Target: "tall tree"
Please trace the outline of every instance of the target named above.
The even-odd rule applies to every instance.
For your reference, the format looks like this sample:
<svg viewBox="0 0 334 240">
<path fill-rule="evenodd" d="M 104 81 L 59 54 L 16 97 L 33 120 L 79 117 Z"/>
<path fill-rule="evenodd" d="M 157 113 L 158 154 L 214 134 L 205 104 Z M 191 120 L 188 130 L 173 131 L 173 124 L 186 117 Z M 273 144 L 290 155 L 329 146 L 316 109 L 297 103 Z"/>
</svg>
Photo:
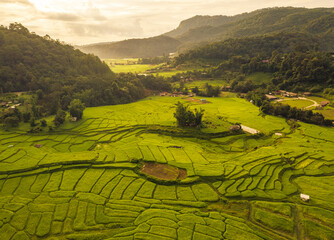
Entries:
<svg viewBox="0 0 334 240">
<path fill-rule="evenodd" d="M 79 120 L 82 118 L 84 109 L 85 109 L 85 105 L 78 99 L 74 99 L 74 101 L 73 99 L 69 106 L 69 110 L 70 114 L 72 117 L 76 117 L 78 121 Z"/>
</svg>

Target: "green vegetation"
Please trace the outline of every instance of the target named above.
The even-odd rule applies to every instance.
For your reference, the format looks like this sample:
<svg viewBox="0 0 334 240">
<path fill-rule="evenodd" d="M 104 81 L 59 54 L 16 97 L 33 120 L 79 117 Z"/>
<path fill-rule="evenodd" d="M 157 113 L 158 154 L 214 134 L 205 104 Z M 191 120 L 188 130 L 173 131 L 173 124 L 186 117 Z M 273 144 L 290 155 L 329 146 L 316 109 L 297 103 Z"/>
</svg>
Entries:
<svg viewBox="0 0 334 240">
<path fill-rule="evenodd" d="M 82 51 L 88 53 L 93 53 L 103 59 L 116 58 L 146 58 L 167 55 L 170 53 L 175 52 L 178 46 L 180 46 L 181 42 L 173 38 L 166 36 L 161 35 L 161 36 L 154 37 L 143 39 L 131 39 L 118 42 L 107 43 L 103 44 L 94 44 L 83 46 L 77 47 Z"/>
<path fill-rule="evenodd" d="M 78 120 L 82 119 L 83 113 L 83 112 L 85 108 L 84 104 L 78 99 L 74 99 L 70 104 L 68 108 L 71 116 L 74 117 Z"/>
<path fill-rule="evenodd" d="M 251 81 L 255 84 L 257 85 L 266 84 L 270 83 L 273 77 L 271 73 L 257 72 L 258 73 L 253 73 L 247 76 L 246 79 Z"/>
<path fill-rule="evenodd" d="M 29 30 L 20 24 L 15 23 L 7 27 L 0 27 L 0 32 L 3 39 L 0 54 L 0 93 L 24 91 L 34 91 L 33 97 L 26 99 L 22 98 L 21 104 L 25 106 L 24 113 L 28 114 L 31 112 L 32 118 L 37 119 L 43 116 L 55 114 L 59 108 L 66 111 L 70 103 L 74 99 L 78 99 L 87 106 L 94 106 L 112 104 L 128 103 L 145 97 L 147 93 L 146 90 L 168 90 L 172 87 L 164 79 L 151 76 L 140 76 L 130 73 L 118 75 L 110 71 L 109 67 L 98 58 L 92 55 L 87 55 L 69 46 L 54 40 L 47 36 L 43 37 L 30 33 Z"/>
<path fill-rule="evenodd" d="M 189 236 L 199 239 L 233 239 L 237 238 L 252 239 L 282 239 L 313 238 L 330 239 L 333 232 L 332 172 L 333 140 L 333 129 L 301 123 L 299 128 L 292 130 L 283 118 L 259 115 L 259 109 L 244 99 L 236 98 L 208 98 L 209 103 L 200 105 L 204 112 L 202 129 L 177 128 L 173 113 L 178 102 L 190 105 L 190 109 L 198 108 L 198 103 L 175 97 L 150 97 L 131 104 L 85 108 L 81 122 L 66 121 L 53 131 L 43 131 L 36 133 L 26 133 L 19 129 L 30 127 L 30 123 L 24 123 L 19 128 L 0 132 L 0 189 L 0 222 L 0 236 L 8 238 L 15 235 L 20 239 L 40 238 L 101 239 L 185 239 Z M 253 135 L 241 132 L 235 133 L 229 131 L 229 126 L 238 123 L 260 130 L 261 134 Z M 154 177 L 149 177 L 140 171 L 145 162 L 164 163 L 157 168 Z M 310 194 L 310 201 L 306 204 L 299 199 L 299 193 Z M 160 179 L 159 176 L 171 176 L 174 181 Z M 275 132 L 283 133 L 282 137 L 274 136 Z"/>
<path fill-rule="evenodd" d="M 201 126 L 202 122 L 202 119 L 204 110 L 201 110 L 195 109 L 195 112 L 193 112 L 190 110 L 189 110 L 187 105 L 185 106 L 180 102 L 178 102 L 177 105 L 176 110 L 174 114 L 174 118 L 175 117 L 177 121 L 177 125 L 181 127 L 191 126 L 192 127 L 196 127 Z"/>
<path fill-rule="evenodd" d="M 155 65 L 147 64 L 140 64 L 138 63 L 139 59 L 104 59 L 103 61 L 108 65 L 113 72 L 118 73 L 129 73 L 127 72 L 136 73 L 142 73 L 155 67 Z"/>
<path fill-rule="evenodd" d="M 313 102 L 309 100 L 297 99 L 288 99 L 285 101 L 283 101 L 280 103 L 287 104 L 291 107 L 302 108 L 304 108 L 310 106 L 314 104 Z"/>
<path fill-rule="evenodd" d="M 107 60 L 127 73 L 115 74 L 97 58 L 83 53 L 48 37 L 43 38 L 31 33 L 19 23 L 0 28 L 1 62 L 0 72 L 2 91 L 27 90 L 21 97 L 5 93 L 1 97 L 4 102 L 0 119 L 4 126 L 0 131 L 0 239 L 74 239 L 78 240 L 109 239 L 256 239 L 332 239 L 334 232 L 333 176 L 334 172 L 334 130 L 331 122 L 318 113 L 300 109 L 311 103 L 306 100 L 285 100 L 293 106 L 266 101 L 265 94 L 283 89 L 298 92 L 310 91 L 322 94 L 326 98 L 314 97 L 315 101 L 332 100 L 334 67 L 332 53 L 320 52 L 331 48 L 332 34 L 327 23 L 333 19 L 333 11 L 328 9 L 314 9 L 277 8 L 261 10 L 232 17 L 198 17 L 182 23 L 179 28 L 165 36 L 141 40 L 131 40 L 99 46 L 100 54 L 124 56 L 137 47 L 131 56 L 136 57 L 146 53 L 145 57 L 167 54 L 159 58 Z M 180 55 L 173 62 L 167 59 L 168 52 L 181 45 L 180 39 L 186 44 L 193 41 L 201 41 L 207 37 L 224 39 L 228 36 L 246 37 L 238 39 L 231 39 L 197 48 Z M 299 194 L 307 194 L 311 198 L 304 203 Z M 160 76 L 135 73 L 148 70 Z M 67 111 L 79 121 L 66 119 Z M 171 74 L 168 78 L 160 77 L 161 72 Z M 303 33 L 291 33 L 292 26 Z M 333 110 L 330 104 L 320 111 Z M 199 18 L 204 21 L 190 28 Z M 152 68 L 138 63 L 157 65 Z M 193 39 L 201 30 L 201 38 Z M 236 92 L 220 92 L 222 85 L 224 90 Z M 202 99 L 192 93 L 208 97 Z"/>
</svg>

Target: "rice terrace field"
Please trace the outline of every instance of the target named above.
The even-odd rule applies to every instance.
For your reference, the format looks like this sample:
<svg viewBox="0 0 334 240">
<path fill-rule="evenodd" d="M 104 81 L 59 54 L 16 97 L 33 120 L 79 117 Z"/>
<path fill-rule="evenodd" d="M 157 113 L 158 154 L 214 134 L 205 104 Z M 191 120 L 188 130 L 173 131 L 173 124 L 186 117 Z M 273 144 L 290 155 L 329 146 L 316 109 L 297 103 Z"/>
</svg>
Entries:
<svg viewBox="0 0 334 240">
<path fill-rule="evenodd" d="M 115 239 L 119 240 L 150 239 L 154 240 L 183 239 L 206 240 L 217 239 L 334 239 L 334 129 L 301 123 L 297 129 L 293 128 L 282 118 L 260 115 L 257 107 L 241 98 L 207 98 L 209 104 L 202 104 L 177 97 L 150 97 L 132 104 L 87 108 L 84 112 L 84 118 L 78 122 L 68 122 L 54 131 L 45 130 L 39 133 L 27 133 L 24 128 L 0 132 L 0 240 L 50 239 L 54 240 Z M 173 114 L 178 101 L 189 103 L 191 108 L 204 108 L 204 122 L 206 127 L 199 130 L 177 128 Z M 259 130 L 260 134 L 253 135 L 241 132 L 235 133 L 229 131 L 230 126 L 238 123 Z M 303 202 L 300 198 L 301 193 L 309 195 L 311 200 Z"/>
</svg>

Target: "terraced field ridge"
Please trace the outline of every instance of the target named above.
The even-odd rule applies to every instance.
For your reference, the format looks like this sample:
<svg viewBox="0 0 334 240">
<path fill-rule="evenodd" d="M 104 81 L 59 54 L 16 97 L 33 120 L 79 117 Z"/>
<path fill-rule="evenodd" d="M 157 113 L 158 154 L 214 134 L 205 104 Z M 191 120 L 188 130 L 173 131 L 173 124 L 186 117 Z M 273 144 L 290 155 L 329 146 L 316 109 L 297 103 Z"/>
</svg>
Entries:
<svg viewBox="0 0 334 240">
<path fill-rule="evenodd" d="M 236 98 L 208 98 L 209 103 L 199 105 L 196 101 L 190 102 L 179 98 L 165 97 L 151 97 L 132 104 L 89 108 L 85 110 L 83 119 L 75 123 L 69 122 L 54 131 L 45 130 L 39 133 L 26 133 L 25 126 L 0 133 L 0 240 L 46 239 L 59 240 L 69 239 L 74 240 L 112 239 L 123 240 L 146 239 L 162 240 L 175 239 L 232 239 L 334 239 L 334 233 L 334 129 L 301 123 L 299 129 L 291 129 L 284 119 L 270 116 L 261 117 L 257 108 L 245 100 Z M 205 129 L 178 129 L 173 116 L 177 101 L 187 102 L 191 108 L 201 108 L 205 110 Z M 257 130 L 258 134 L 229 132 L 229 127 L 237 122 Z M 310 201 L 304 202 L 298 197 L 301 193 L 310 195 Z"/>
</svg>

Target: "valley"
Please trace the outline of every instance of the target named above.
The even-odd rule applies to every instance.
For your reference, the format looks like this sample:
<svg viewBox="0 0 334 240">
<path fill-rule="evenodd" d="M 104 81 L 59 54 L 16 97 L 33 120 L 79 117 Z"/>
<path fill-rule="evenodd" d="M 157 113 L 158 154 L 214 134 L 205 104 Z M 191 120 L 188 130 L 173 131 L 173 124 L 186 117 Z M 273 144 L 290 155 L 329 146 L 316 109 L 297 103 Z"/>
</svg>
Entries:
<svg viewBox="0 0 334 240">
<path fill-rule="evenodd" d="M 232 240 L 330 240 L 334 239 L 334 84 L 334 9 L 328 8 L 273 7 L 233 15 L 196 16 L 183 20 L 176 29 L 154 37 L 136 38 L 116 42 L 103 36 L 134 36 L 143 32 L 144 14 L 137 18 L 124 17 L 138 7 L 130 7 L 125 11 L 114 11 L 127 4 L 125 0 L 120 4 L 114 4 L 109 18 L 92 3 L 82 4 L 85 11 L 73 13 L 57 11 L 48 17 L 47 12 L 37 14 L 33 19 L 53 20 L 59 31 L 80 39 L 104 39 L 106 43 L 71 45 L 46 35 L 42 37 L 14 20 L 8 27 L 0 25 L 0 240 L 219 240 L 223 239 Z M 60 24 L 58 18 L 62 21 L 79 21 L 80 28 Z M 27 6 L 38 6 L 37 2 L 28 1 Z M 85 15 L 88 21 L 79 20 L 81 15 Z M 117 16 L 124 16 L 123 23 Z M 146 17 L 153 18 L 157 13 Z"/>
</svg>

